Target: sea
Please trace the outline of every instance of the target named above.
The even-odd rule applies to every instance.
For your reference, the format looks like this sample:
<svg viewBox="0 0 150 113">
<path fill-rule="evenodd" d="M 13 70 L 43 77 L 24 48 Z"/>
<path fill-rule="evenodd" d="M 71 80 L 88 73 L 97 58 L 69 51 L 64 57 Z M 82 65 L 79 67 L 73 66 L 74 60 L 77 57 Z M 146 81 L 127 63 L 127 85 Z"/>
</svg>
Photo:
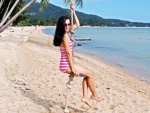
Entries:
<svg viewBox="0 0 150 113">
<path fill-rule="evenodd" d="M 84 54 L 91 55 L 97 57 L 101 59 L 106 63 L 122 70 L 129 74 L 130 74 L 142 80 L 150 83 L 150 28 L 146 27 L 142 28 L 136 27 L 79 27 L 79 28 L 75 30 L 75 33 L 74 38 L 91 38 L 91 41 L 76 41 L 75 44 L 75 51 Z M 55 27 L 51 28 L 49 28 L 43 29 L 43 32 L 50 35 L 54 35 L 55 29 Z M 82 46 L 76 46 L 80 44 Z"/>
</svg>

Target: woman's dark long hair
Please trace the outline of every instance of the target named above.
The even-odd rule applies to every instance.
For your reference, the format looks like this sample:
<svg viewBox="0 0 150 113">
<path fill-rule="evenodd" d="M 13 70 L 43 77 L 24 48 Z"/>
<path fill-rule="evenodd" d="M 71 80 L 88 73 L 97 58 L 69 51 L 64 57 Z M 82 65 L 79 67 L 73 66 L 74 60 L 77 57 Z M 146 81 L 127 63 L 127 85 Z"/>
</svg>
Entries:
<svg viewBox="0 0 150 113">
<path fill-rule="evenodd" d="M 65 28 L 64 25 L 66 20 L 69 19 L 70 21 L 69 17 L 65 16 L 61 16 L 58 20 L 56 29 L 54 37 L 53 44 L 55 46 L 60 46 L 60 45 L 62 41 L 63 36 L 65 32 Z"/>
</svg>

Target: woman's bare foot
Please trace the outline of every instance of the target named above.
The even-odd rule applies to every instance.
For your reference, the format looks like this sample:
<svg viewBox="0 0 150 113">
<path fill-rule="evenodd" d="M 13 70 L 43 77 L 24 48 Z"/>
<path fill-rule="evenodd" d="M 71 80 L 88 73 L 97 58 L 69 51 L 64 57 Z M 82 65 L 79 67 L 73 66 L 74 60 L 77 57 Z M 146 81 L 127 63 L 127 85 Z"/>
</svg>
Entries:
<svg viewBox="0 0 150 113">
<path fill-rule="evenodd" d="M 99 102 L 101 102 L 101 99 L 97 96 L 91 96 L 91 98 Z"/>
<path fill-rule="evenodd" d="M 93 106 L 89 103 L 87 98 L 82 97 L 81 101 L 88 105 L 90 107 L 91 107 Z"/>
</svg>

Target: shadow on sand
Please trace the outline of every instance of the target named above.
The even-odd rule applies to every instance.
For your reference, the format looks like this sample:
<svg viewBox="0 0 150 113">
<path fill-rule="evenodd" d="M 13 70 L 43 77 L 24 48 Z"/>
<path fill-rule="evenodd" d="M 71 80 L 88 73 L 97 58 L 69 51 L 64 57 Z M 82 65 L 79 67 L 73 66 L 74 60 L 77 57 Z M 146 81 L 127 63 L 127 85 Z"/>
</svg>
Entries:
<svg viewBox="0 0 150 113">
<path fill-rule="evenodd" d="M 29 89 L 31 90 L 20 89 L 21 93 L 24 97 L 28 98 L 34 102 L 35 104 L 43 106 L 47 111 L 51 112 L 51 108 L 57 105 L 61 107 L 59 108 L 62 108 L 62 111 L 65 107 L 65 105 L 63 103 L 59 102 L 58 102 L 51 100 L 42 99 L 35 94 L 33 90 Z M 69 108 L 67 109 L 72 110 L 76 113 L 85 113 L 85 111 L 74 108 L 70 106 L 67 107 Z"/>
</svg>

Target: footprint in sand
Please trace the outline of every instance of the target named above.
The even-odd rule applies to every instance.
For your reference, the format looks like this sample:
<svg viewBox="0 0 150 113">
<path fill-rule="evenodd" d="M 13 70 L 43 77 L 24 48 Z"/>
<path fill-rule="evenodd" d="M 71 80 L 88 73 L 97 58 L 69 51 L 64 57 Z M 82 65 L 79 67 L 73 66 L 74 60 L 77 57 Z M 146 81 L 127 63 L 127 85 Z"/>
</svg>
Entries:
<svg viewBox="0 0 150 113">
<path fill-rule="evenodd" d="M 75 102 L 71 102 L 71 104 L 76 105 L 76 103 Z"/>
<path fill-rule="evenodd" d="M 82 105 L 82 106 L 79 107 L 83 109 L 85 110 L 88 110 L 89 108 Z"/>
<path fill-rule="evenodd" d="M 21 111 L 26 111 L 27 113 L 28 109 L 28 106 L 26 105 L 21 105 L 18 109 L 18 113 L 21 113 Z"/>
<path fill-rule="evenodd" d="M 99 108 L 95 107 L 92 109 L 97 111 L 98 109 Z"/>
<path fill-rule="evenodd" d="M 115 105 L 110 105 L 109 109 L 114 109 L 115 107 Z"/>
<path fill-rule="evenodd" d="M 1 109 L 0 107 L 0 112 L 2 113 L 6 113 L 7 111 L 8 110 L 4 107 L 2 107 Z"/>
</svg>

